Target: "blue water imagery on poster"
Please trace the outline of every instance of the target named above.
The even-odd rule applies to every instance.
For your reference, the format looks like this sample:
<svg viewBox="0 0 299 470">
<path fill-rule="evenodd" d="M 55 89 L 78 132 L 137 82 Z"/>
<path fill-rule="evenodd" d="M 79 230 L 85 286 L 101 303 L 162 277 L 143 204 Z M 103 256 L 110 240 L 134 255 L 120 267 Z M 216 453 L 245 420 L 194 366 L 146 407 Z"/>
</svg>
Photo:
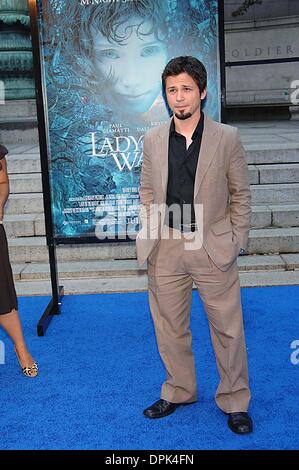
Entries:
<svg viewBox="0 0 299 470">
<path fill-rule="evenodd" d="M 146 131 L 167 121 L 169 117 L 162 95 L 161 86 L 161 74 L 167 62 L 174 57 L 182 55 L 193 55 L 205 64 L 208 74 L 208 97 L 204 109 L 213 119 L 220 120 L 220 83 L 218 48 L 218 1 L 211 0 L 38 0 L 42 71 L 46 102 L 48 126 L 49 163 L 54 236 L 60 239 L 96 237 L 100 240 L 133 238 L 138 231 L 139 189 L 144 135 Z"/>
</svg>

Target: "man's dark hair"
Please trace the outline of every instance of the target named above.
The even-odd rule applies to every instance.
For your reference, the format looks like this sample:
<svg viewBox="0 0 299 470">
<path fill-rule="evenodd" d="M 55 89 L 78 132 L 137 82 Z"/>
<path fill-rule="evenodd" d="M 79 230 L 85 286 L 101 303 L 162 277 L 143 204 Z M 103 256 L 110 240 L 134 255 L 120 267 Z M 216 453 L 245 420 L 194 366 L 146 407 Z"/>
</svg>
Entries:
<svg viewBox="0 0 299 470">
<path fill-rule="evenodd" d="M 168 62 L 163 72 L 162 77 L 162 86 L 165 93 L 166 81 L 167 77 L 172 76 L 176 76 L 184 72 L 191 76 L 198 86 L 201 93 L 206 89 L 207 83 L 207 74 L 206 69 L 202 62 L 194 57 L 190 56 L 183 56 L 172 59 Z"/>
</svg>

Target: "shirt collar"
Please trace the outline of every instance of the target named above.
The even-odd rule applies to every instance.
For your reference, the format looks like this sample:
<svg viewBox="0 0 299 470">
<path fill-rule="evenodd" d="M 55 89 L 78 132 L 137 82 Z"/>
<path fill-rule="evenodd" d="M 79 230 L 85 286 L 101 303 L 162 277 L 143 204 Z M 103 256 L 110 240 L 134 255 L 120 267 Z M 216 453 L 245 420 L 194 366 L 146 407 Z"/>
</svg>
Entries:
<svg viewBox="0 0 299 470">
<path fill-rule="evenodd" d="M 201 110 L 201 116 L 196 127 L 192 136 L 192 140 L 196 139 L 196 138 L 202 134 L 204 125 L 204 114 Z M 171 135 L 175 135 L 176 133 L 174 120 L 172 117 L 169 134 Z"/>
</svg>

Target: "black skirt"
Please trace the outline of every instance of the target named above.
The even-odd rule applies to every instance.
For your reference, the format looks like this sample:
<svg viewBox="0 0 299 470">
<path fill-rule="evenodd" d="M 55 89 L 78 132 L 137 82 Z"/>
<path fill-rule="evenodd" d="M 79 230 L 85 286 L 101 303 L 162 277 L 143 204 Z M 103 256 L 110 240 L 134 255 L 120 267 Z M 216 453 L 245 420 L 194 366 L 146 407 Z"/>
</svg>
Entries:
<svg viewBox="0 0 299 470">
<path fill-rule="evenodd" d="M 18 306 L 16 293 L 14 284 L 12 271 L 9 259 L 7 240 L 3 224 L 0 224 L 0 315 L 10 313 L 13 309 L 17 310 Z"/>
</svg>

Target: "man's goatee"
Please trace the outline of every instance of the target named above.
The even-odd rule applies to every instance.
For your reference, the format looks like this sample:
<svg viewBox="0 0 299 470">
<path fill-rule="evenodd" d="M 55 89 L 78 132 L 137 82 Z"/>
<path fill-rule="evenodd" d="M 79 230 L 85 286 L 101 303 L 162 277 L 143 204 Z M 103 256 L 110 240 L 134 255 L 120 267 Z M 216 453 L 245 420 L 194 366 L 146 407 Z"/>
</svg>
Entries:
<svg viewBox="0 0 299 470">
<path fill-rule="evenodd" d="M 179 114 L 175 113 L 175 116 L 179 119 L 181 120 L 185 120 L 191 117 L 193 115 L 190 112 L 185 114 L 183 113 L 184 114 Z"/>
</svg>

